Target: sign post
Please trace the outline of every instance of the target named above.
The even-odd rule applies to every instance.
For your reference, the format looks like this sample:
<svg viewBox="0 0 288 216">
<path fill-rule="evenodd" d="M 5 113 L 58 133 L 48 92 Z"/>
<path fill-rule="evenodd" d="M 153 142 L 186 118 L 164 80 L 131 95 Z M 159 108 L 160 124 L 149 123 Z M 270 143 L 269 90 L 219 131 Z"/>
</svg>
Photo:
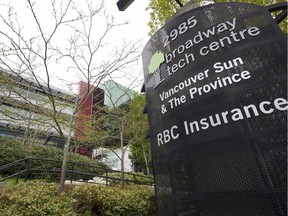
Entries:
<svg viewBox="0 0 288 216">
<path fill-rule="evenodd" d="M 189 215 L 286 215 L 286 187 L 287 167 L 286 163 L 287 131 L 287 38 L 281 31 L 266 8 L 258 5 L 239 3 L 220 3 L 197 8 L 180 15 L 167 22 L 150 40 L 143 51 L 144 74 L 150 137 L 155 178 L 158 214 L 164 216 Z"/>
</svg>

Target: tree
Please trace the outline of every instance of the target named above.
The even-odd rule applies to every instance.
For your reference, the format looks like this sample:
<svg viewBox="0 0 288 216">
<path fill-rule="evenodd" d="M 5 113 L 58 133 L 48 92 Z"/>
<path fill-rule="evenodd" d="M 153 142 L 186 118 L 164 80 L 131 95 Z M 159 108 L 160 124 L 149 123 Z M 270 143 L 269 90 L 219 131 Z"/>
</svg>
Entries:
<svg viewBox="0 0 288 216">
<path fill-rule="evenodd" d="M 95 6 L 93 1 L 78 2 L 77 0 L 50 1 L 44 11 L 39 12 L 39 2 L 27 0 L 26 5 L 25 17 L 30 18 L 29 23 L 20 23 L 21 19 L 20 15 L 11 4 L 0 6 L 7 9 L 6 14 L 1 12 L 0 19 L 2 22 L 0 33 L 0 66 L 15 76 L 28 82 L 32 79 L 46 96 L 48 109 L 43 109 L 41 105 L 28 101 L 30 110 L 39 113 L 49 119 L 50 124 L 59 135 L 65 139 L 65 143 L 59 191 L 63 192 L 66 171 L 67 159 L 77 114 L 94 87 L 98 87 L 106 78 L 116 71 L 124 70 L 128 64 L 135 62 L 139 59 L 138 44 L 124 43 L 118 47 L 109 55 L 104 58 L 100 58 L 104 55 L 105 39 L 113 29 L 125 23 L 115 23 L 114 18 L 106 13 L 104 5 L 104 1 L 99 1 Z M 81 99 L 72 104 L 72 110 L 68 119 L 63 119 L 61 112 L 64 107 L 59 106 L 56 94 L 53 90 L 52 84 L 59 80 L 55 72 L 60 64 L 61 73 L 66 73 L 66 78 L 71 76 L 83 80 L 87 83 L 87 87 L 83 93 Z M 72 80 L 69 87 L 67 84 L 66 88 L 76 88 Z M 23 96 L 21 99 L 27 99 Z M 95 25 L 97 22 L 97 29 Z"/>
<path fill-rule="evenodd" d="M 151 10 L 150 15 L 150 21 L 147 23 L 150 28 L 149 36 L 152 36 L 161 26 L 165 24 L 165 23 L 172 15 L 176 13 L 176 11 L 180 9 L 180 7 L 175 0 L 150 0 L 148 6 L 146 10 Z M 182 0 L 181 2 L 182 4 L 186 4 L 189 0 Z"/>
<path fill-rule="evenodd" d="M 147 115 L 143 114 L 144 107 L 146 103 L 146 99 L 144 95 L 139 94 L 135 93 L 133 99 L 129 104 L 129 112 L 128 116 L 129 122 L 128 127 L 126 131 L 128 137 L 132 140 L 131 147 L 131 154 L 130 158 L 135 162 L 139 163 L 145 172 L 149 175 L 150 173 L 149 165 L 148 164 L 151 159 L 150 144 L 146 137 L 148 130 L 148 122 Z"/>
<path fill-rule="evenodd" d="M 128 113 L 127 106 L 123 105 L 119 107 L 102 107 L 100 112 L 102 113 L 93 121 L 94 126 L 92 130 L 94 130 L 94 135 L 89 139 L 93 139 L 98 143 L 97 147 L 101 147 L 99 145 L 100 142 L 102 144 L 102 148 L 106 148 L 112 151 L 117 157 L 120 161 L 121 165 L 120 164 L 121 170 L 121 185 L 123 189 L 125 186 L 124 165 L 125 155 L 128 147 L 131 141 L 126 138 L 125 134 L 125 130 L 127 126 L 128 121 L 127 114 Z M 120 154 L 114 150 L 120 148 Z"/>
<path fill-rule="evenodd" d="M 152 36 L 160 27 L 164 25 L 166 21 L 174 15 L 180 8 L 180 7 L 175 0 L 150 0 L 148 6 L 146 10 L 150 10 L 150 20 L 148 24 L 150 28 L 149 36 Z M 284 2 L 286 1 L 281 0 L 241 0 L 237 1 L 233 0 L 228 1 L 229 2 L 236 2 L 251 3 L 260 5 L 265 6 L 272 4 Z M 184 5 L 188 3 L 189 1 L 189 4 L 194 4 L 194 2 L 201 6 L 202 5 L 207 3 L 208 1 L 204 0 L 181 0 L 181 3 Z M 287 33 L 287 18 L 281 23 L 280 27 L 283 31 Z M 227 0 L 214 0 L 208 2 L 215 3 L 223 3 L 227 2 Z"/>
<path fill-rule="evenodd" d="M 144 130 L 147 129 L 147 118 L 146 121 L 146 125 L 136 124 L 135 121 L 139 120 L 134 117 L 134 124 L 133 122 L 131 112 L 132 107 L 134 114 L 137 112 L 139 113 L 139 109 L 143 109 L 144 104 L 143 103 L 137 106 L 132 97 L 136 96 L 134 92 L 130 89 L 134 82 L 127 88 L 111 80 L 102 87 L 105 91 L 106 102 L 106 106 L 99 106 L 95 109 L 99 111 L 94 114 L 90 124 L 92 127 L 83 134 L 83 140 L 90 144 L 95 148 L 103 148 L 108 149 L 114 153 L 120 162 L 122 188 L 125 188 L 124 173 L 125 156 L 129 147 L 137 140 L 140 140 L 139 128 L 136 128 L 137 126 Z M 136 105 L 131 106 L 131 103 Z M 144 139 L 143 135 L 142 141 Z"/>
<path fill-rule="evenodd" d="M 5 72 L 1 71 L 0 92 L 1 100 L 0 115 L 0 119 L 2 123 L 7 123 L 6 127 L 12 130 L 19 129 L 19 133 L 23 132 L 22 143 L 25 144 L 29 144 L 30 148 L 36 143 L 40 143 L 39 137 L 42 137 L 42 143 L 43 145 L 52 133 L 53 135 L 54 127 L 56 125 L 51 124 L 51 120 L 47 116 L 42 114 L 48 111 L 47 107 L 49 107 L 49 99 L 45 97 L 41 96 L 40 92 L 36 93 L 36 88 L 32 87 L 31 83 L 27 83 L 24 81 L 20 82 L 18 77 L 16 77 L 12 74 Z M 57 105 L 59 109 L 67 108 L 69 104 L 62 102 L 57 101 Z M 60 123 L 60 118 L 64 120 L 68 116 L 64 114 L 58 116 L 58 120 Z"/>
</svg>

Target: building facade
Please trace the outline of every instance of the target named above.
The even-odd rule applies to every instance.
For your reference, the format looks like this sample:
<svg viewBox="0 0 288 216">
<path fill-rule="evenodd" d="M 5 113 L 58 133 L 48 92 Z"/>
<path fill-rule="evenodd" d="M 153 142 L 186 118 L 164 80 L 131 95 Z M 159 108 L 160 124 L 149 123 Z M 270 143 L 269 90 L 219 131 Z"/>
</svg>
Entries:
<svg viewBox="0 0 288 216">
<path fill-rule="evenodd" d="M 64 139 L 59 135 L 68 136 L 68 128 L 65 123 L 70 119 L 73 112 L 73 105 L 77 102 L 77 97 L 74 95 L 66 93 L 56 88 L 49 88 L 29 79 L 24 79 L 19 76 L 13 75 L 2 69 L 0 73 L 0 136 L 6 136 L 19 139 L 23 142 L 32 142 L 38 144 L 46 144 L 60 146 L 64 144 Z M 58 127 L 53 120 L 53 115 L 59 120 Z"/>
<path fill-rule="evenodd" d="M 106 115 L 106 113 L 101 113 L 101 108 L 105 107 L 110 108 L 120 107 L 125 105 L 132 99 L 135 92 L 132 90 L 122 85 L 111 80 L 107 80 L 100 88 L 91 88 L 91 95 L 85 100 L 85 104 L 82 108 L 78 114 L 78 121 L 77 125 L 82 129 L 75 133 L 78 140 L 82 140 L 81 139 L 83 135 L 83 131 L 91 130 L 97 130 L 96 127 L 93 129 L 93 125 L 86 124 L 93 118 L 98 117 L 102 115 Z M 115 170 L 121 170 L 121 161 L 119 157 L 121 153 L 121 149 L 117 148 L 112 151 L 110 149 L 101 147 L 101 143 L 92 143 L 90 147 L 86 146 L 80 146 L 74 151 L 86 155 L 95 159 L 99 160 L 110 167 Z M 124 169 L 128 172 L 133 170 L 133 166 L 132 162 L 128 157 L 130 153 L 128 148 L 124 156 Z M 87 92 L 87 83 L 80 82 L 78 95 L 81 99 L 82 91 Z M 119 143 L 120 141 L 119 134 L 110 135 L 109 142 L 114 140 Z"/>
<path fill-rule="evenodd" d="M 77 153 L 93 158 L 93 147 L 86 145 L 82 141 L 84 132 L 94 128 L 89 124 L 94 116 L 99 114 L 101 107 L 116 107 L 126 103 L 132 99 L 134 92 L 131 90 L 115 82 L 110 80 L 106 82 L 99 88 L 91 86 L 81 80 L 78 85 L 78 93 L 74 95 L 63 91 L 54 87 L 42 85 L 29 79 L 24 79 L 19 76 L 13 75 L 2 69 L 0 72 L 0 136 L 4 136 L 16 139 L 23 143 L 57 146 L 62 148 L 69 133 L 69 122 L 73 117 L 75 120 L 72 133 L 72 150 Z M 114 161 L 115 157 L 110 154 L 104 161 L 109 166 Z M 78 103 L 82 104 L 78 108 L 77 114 L 73 116 Z M 127 153 L 126 164 L 130 163 Z M 52 119 L 57 117 L 57 121 Z"/>
</svg>

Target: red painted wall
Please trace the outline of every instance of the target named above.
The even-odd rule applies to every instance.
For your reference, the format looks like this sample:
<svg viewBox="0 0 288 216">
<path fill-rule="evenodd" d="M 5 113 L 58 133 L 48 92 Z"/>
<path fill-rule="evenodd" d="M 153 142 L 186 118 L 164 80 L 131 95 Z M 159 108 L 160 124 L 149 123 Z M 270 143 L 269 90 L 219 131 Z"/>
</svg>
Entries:
<svg viewBox="0 0 288 216">
<path fill-rule="evenodd" d="M 77 124 L 77 129 L 75 132 L 75 138 L 77 139 L 81 139 L 83 136 L 84 135 L 80 132 L 90 129 L 88 124 L 87 123 L 92 117 L 93 94 L 93 92 L 95 89 L 95 87 L 94 86 L 90 86 L 89 90 L 88 88 L 88 84 L 82 81 L 80 81 L 79 84 L 78 92 L 79 100 L 81 101 L 82 105 L 77 115 L 76 126 Z"/>
<path fill-rule="evenodd" d="M 95 111 L 94 112 L 97 111 L 97 106 L 104 106 L 104 90 L 97 88 L 94 86 L 90 86 L 89 90 L 88 88 L 88 84 L 80 80 L 79 85 L 78 91 L 79 101 L 80 99 L 82 105 L 77 115 L 76 126 L 77 124 L 77 129 L 75 132 L 75 138 L 79 140 L 83 137 L 83 135 L 80 131 L 85 131 L 90 129 L 91 125 L 87 124 L 92 118 L 93 117 L 93 110 Z M 94 109 L 93 109 L 93 105 L 95 106 Z"/>
</svg>

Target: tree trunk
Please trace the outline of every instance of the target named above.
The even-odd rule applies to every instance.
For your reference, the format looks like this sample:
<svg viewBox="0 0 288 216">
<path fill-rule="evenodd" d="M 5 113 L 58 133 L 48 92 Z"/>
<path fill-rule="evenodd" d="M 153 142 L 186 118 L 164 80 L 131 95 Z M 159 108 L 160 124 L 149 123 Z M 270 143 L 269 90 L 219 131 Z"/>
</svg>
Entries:
<svg viewBox="0 0 288 216">
<path fill-rule="evenodd" d="M 142 150 L 145 162 L 145 167 L 147 175 L 150 175 L 150 172 L 148 164 L 147 156 L 144 149 L 143 143 L 141 143 Z"/>
<path fill-rule="evenodd" d="M 61 172 L 60 183 L 58 190 L 60 193 L 64 191 L 65 181 L 66 172 L 67 168 L 68 157 L 70 145 L 72 134 L 72 129 L 73 128 L 69 127 L 68 136 L 65 142 L 63 157 Z M 73 121 L 74 117 L 73 119 L 74 113 L 71 117 L 69 126 L 70 125 L 72 125 Z"/>
<path fill-rule="evenodd" d="M 123 137 L 123 133 L 121 130 L 120 134 L 121 146 L 121 161 L 120 159 L 121 163 L 121 188 L 123 189 L 125 188 L 125 184 L 124 171 L 124 153 L 125 155 L 124 148 Z"/>
</svg>

